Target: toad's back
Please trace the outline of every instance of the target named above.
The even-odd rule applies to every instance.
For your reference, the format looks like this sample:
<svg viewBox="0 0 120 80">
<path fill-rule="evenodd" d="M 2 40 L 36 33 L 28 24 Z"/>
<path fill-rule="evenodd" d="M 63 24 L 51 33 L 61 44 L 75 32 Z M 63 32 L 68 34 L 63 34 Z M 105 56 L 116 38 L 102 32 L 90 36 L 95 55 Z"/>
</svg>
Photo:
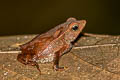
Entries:
<svg viewBox="0 0 120 80">
<path fill-rule="evenodd" d="M 47 32 L 43 34 L 39 35 L 33 39 L 29 42 L 20 46 L 21 48 L 22 54 L 26 55 L 30 55 L 31 57 L 31 59 L 36 59 L 34 60 L 38 59 L 36 60 L 40 59 L 40 62 L 44 63 L 45 62 L 51 62 L 53 60 L 53 56 L 56 50 L 60 48 L 63 44 L 62 40 L 59 40 L 59 36 L 67 29 L 67 26 L 61 26 L 66 24 L 67 23 L 63 23 L 65 24 L 61 24 L 61 25 L 54 28 Z"/>
<path fill-rule="evenodd" d="M 42 49 L 48 45 L 49 44 L 51 44 L 49 43 L 56 39 L 67 30 L 68 26 L 65 25 L 67 25 L 71 23 L 72 22 L 66 22 L 57 26 L 45 33 L 39 35 L 34 38 L 29 42 L 20 46 L 22 51 L 24 52 L 26 50 L 27 51 L 32 50 L 37 47 L 40 47 L 38 48 Z"/>
<path fill-rule="evenodd" d="M 85 26 L 86 22 L 85 20 L 77 20 L 74 18 L 68 18 L 66 22 L 60 25 L 59 25 L 52 29 L 47 32 L 40 35 L 39 35 L 33 39 L 29 42 L 20 46 L 21 48 L 22 53 L 17 56 L 17 60 L 22 63 L 26 65 L 29 65 L 36 66 L 39 71 L 40 71 L 39 66 L 37 62 L 39 60 L 41 61 L 39 62 L 46 63 L 44 62 L 49 62 L 53 61 L 54 58 L 53 67 L 55 70 L 59 70 L 64 69 L 63 67 L 59 67 L 59 60 L 61 56 L 65 53 L 69 52 L 72 48 L 72 43 L 78 36 L 82 31 Z"/>
</svg>

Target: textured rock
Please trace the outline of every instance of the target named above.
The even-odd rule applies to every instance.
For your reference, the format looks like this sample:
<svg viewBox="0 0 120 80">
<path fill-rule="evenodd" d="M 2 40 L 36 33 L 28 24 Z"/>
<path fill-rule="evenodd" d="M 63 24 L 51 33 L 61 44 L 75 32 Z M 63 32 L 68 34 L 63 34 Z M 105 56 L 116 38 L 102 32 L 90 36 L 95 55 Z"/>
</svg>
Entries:
<svg viewBox="0 0 120 80">
<path fill-rule="evenodd" d="M 39 63 L 40 67 L 42 74 L 43 75 L 39 75 L 39 73 L 37 69 L 35 67 L 31 66 L 26 66 L 18 62 L 16 59 L 17 56 L 19 51 L 19 45 L 24 43 L 32 39 L 35 35 L 25 35 L 19 36 L 20 35 L 16 36 L 0 37 L 0 57 L 1 55 L 0 62 L 0 80 L 120 80 L 120 47 L 120 36 L 108 36 L 104 37 L 98 36 L 97 35 L 94 37 L 84 37 L 84 36 L 79 39 L 78 38 L 77 44 L 70 52 L 62 56 L 60 63 L 61 66 L 65 66 L 67 68 L 63 71 L 54 71 L 52 68 L 52 63 L 40 64 Z"/>
</svg>

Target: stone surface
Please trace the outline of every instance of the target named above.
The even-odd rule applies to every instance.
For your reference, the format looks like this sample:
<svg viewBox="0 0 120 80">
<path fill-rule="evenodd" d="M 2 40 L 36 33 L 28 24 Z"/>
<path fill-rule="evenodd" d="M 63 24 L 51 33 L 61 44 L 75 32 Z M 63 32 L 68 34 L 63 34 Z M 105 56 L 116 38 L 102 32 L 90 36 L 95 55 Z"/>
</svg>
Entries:
<svg viewBox="0 0 120 80">
<path fill-rule="evenodd" d="M 52 68 L 53 63 L 49 63 L 43 64 L 39 63 L 42 74 L 43 75 L 39 75 L 39 73 L 36 67 L 30 66 L 26 66 L 18 62 L 16 59 L 18 52 L 15 53 L 15 51 L 19 51 L 19 45 L 20 45 L 32 39 L 36 35 L 19 35 L 15 36 L 10 36 L 0 37 L 0 60 L 0 80 L 120 80 L 120 40 L 120 36 L 112 36 L 102 37 L 98 36 L 94 37 L 86 37 L 82 36 L 79 40 L 78 38 L 77 44 L 70 52 L 62 56 L 60 61 L 60 65 L 66 67 L 64 71 L 54 71 Z"/>
</svg>

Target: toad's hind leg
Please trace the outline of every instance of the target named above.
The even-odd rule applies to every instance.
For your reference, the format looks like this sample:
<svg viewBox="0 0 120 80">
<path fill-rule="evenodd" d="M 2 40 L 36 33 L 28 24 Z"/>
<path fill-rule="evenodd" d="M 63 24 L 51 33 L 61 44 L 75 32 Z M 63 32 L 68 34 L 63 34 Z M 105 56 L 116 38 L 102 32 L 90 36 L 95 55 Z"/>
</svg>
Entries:
<svg viewBox="0 0 120 80">
<path fill-rule="evenodd" d="M 35 66 L 36 66 L 36 67 L 40 73 L 41 75 L 41 71 L 37 62 L 36 61 L 32 61 L 30 56 L 32 55 L 20 54 L 18 54 L 17 59 L 18 61 L 26 65 Z"/>
<path fill-rule="evenodd" d="M 41 71 L 37 62 L 30 62 L 30 64 L 28 65 L 36 66 L 37 69 L 40 73 L 41 75 Z"/>
</svg>

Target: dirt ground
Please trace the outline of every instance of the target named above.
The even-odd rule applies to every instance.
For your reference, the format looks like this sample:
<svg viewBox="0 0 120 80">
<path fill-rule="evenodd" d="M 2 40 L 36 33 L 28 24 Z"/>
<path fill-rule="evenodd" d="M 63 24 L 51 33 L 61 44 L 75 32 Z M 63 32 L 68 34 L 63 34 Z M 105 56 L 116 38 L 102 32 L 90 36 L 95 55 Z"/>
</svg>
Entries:
<svg viewBox="0 0 120 80">
<path fill-rule="evenodd" d="M 89 37 L 83 36 L 75 43 L 77 43 L 70 52 L 62 56 L 60 63 L 61 66 L 65 66 L 67 68 L 63 71 L 54 71 L 52 68 L 53 63 L 49 63 L 43 64 L 39 63 L 40 68 L 42 73 L 42 75 L 41 76 L 36 68 L 36 67 L 31 66 L 27 66 L 22 64 L 16 60 L 17 56 L 19 53 L 19 45 L 27 42 L 37 35 L 18 35 L 16 36 L 4 36 L 0 37 L 0 61 L 0 80 L 120 80 L 120 40 L 120 36 L 108 36 L 104 37 L 100 36 Z"/>
</svg>

